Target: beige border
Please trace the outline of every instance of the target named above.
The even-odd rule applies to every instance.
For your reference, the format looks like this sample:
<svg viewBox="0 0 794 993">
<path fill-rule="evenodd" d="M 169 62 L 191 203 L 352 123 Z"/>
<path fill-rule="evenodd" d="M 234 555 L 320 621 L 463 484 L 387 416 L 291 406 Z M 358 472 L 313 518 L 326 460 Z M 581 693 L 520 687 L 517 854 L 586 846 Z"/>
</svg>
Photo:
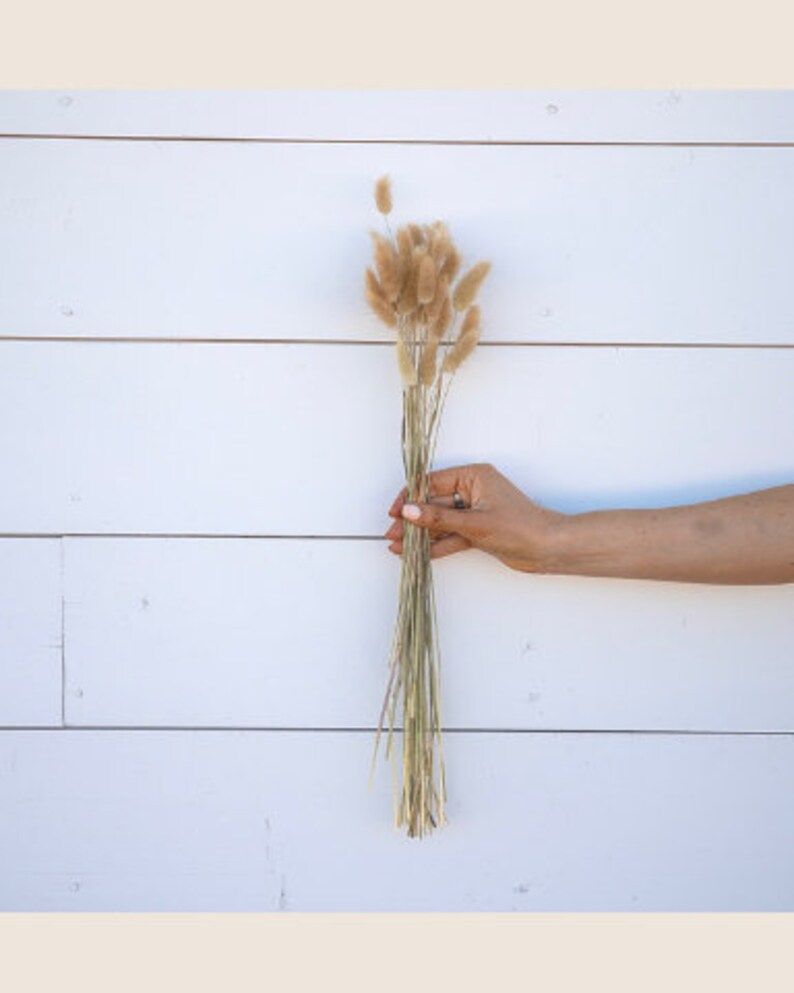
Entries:
<svg viewBox="0 0 794 993">
<path fill-rule="evenodd" d="M 732 993 L 791 991 L 793 971 L 791 956 L 794 915 L 525 915 L 521 914 L 333 915 L 127 915 L 4 915 L 0 917 L 5 986 L 16 993 L 35 991 L 150 993 L 280 991 L 395 991 L 535 991 L 550 993 L 560 990 L 659 993 L 686 991 Z"/>
<path fill-rule="evenodd" d="M 442 88 L 606 87 L 610 88 L 783 87 L 794 84 L 794 60 L 791 56 L 792 9 L 787 0 L 755 0 L 744 7 L 722 0 L 669 0 L 655 4 L 634 0 L 492 0 L 477 7 L 454 0 L 402 0 L 398 7 L 379 5 L 371 0 L 296 0 L 276 4 L 261 0 L 229 0 L 214 4 L 193 0 L 137 0 L 136 4 L 101 0 L 17 0 L 4 15 L 0 87 L 239 88 L 243 87 Z"/>
</svg>

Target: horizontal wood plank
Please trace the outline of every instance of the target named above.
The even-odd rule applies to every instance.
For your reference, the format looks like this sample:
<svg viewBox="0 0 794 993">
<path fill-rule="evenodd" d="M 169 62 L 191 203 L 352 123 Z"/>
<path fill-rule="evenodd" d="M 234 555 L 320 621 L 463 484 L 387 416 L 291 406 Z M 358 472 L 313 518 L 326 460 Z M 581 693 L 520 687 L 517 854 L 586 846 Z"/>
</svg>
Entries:
<svg viewBox="0 0 794 993">
<path fill-rule="evenodd" d="M 391 348 L 331 345 L 218 345 L 26 343 L 0 343 L 0 531 L 16 533 L 158 533 L 304 535 L 383 535 L 387 509 L 400 484 L 400 391 Z M 794 477 L 794 350 L 586 349 L 500 347 L 480 350 L 460 372 L 446 404 L 436 464 L 491 460 L 534 497 L 564 512 L 619 505 L 654 506 L 707 498 L 788 482 Z"/>
<path fill-rule="evenodd" d="M 0 212 L 7 251 L 0 273 L 0 336 L 385 340 L 385 334 L 362 300 L 363 273 L 371 252 L 367 230 L 380 222 L 369 195 L 375 176 L 388 171 L 394 178 L 398 220 L 447 218 L 467 260 L 489 257 L 495 265 L 483 295 L 487 341 L 516 341 L 794 344 L 794 318 L 788 264 L 794 253 L 794 148 L 433 147 L 389 145 L 246 145 L 140 142 L 0 141 Z"/>
<path fill-rule="evenodd" d="M 392 827 L 388 769 L 382 765 L 370 792 L 367 788 L 371 736 L 357 733 L 102 733 L 65 731 L 0 734 L 0 842 L 4 855 L 0 869 L 0 906 L 4 910 L 519 911 L 773 911 L 793 909 L 794 867 L 790 840 L 794 826 L 790 787 L 794 766 L 794 738 L 784 737 L 454 734 L 447 741 L 451 822 L 443 832 L 422 841 L 405 838 Z"/>
<path fill-rule="evenodd" d="M 794 321 L 788 269 L 794 246 L 794 93 L 299 93 L 0 93 L 0 479 L 0 910 L 227 911 L 792 910 L 794 586 L 747 589 L 516 575 L 476 552 L 437 564 L 451 826 L 426 842 L 409 842 L 391 827 L 390 772 L 381 764 L 371 792 L 366 785 L 395 606 L 398 564 L 385 548 L 386 507 L 401 483 L 399 387 L 389 342 L 360 300 L 374 176 L 392 174 L 400 219 L 447 218 L 467 258 L 491 257 L 495 267 L 484 292 L 485 344 L 461 373 L 446 408 L 437 464 L 491 460 L 537 500 L 561 510 L 677 504 L 794 481 Z M 608 347 L 617 344 L 743 347 Z"/>
<path fill-rule="evenodd" d="M 376 725 L 386 681 L 386 665 L 396 602 L 398 563 L 378 541 L 67 539 L 65 561 L 67 674 L 66 711 L 68 725 L 367 728 Z M 764 730 L 794 730 L 794 586 L 749 589 L 522 575 L 474 552 L 435 564 L 443 663 L 443 719 L 453 728 Z"/>
<path fill-rule="evenodd" d="M 487 141 L 686 141 L 769 142 L 794 141 L 794 95 L 782 90 L 695 91 L 667 90 L 646 91 L 546 90 L 506 91 L 234 91 L 158 91 L 140 92 L 62 91 L 7 91 L 0 94 L 0 132 L 28 134 L 133 135 L 287 138 L 316 140 Z"/>
<path fill-rule="evenodd" d="M 0 538 L 0 726 L 61 725 L 61 623 L 62 619 L 60 542 L 53 540 Z"/>
</svg>

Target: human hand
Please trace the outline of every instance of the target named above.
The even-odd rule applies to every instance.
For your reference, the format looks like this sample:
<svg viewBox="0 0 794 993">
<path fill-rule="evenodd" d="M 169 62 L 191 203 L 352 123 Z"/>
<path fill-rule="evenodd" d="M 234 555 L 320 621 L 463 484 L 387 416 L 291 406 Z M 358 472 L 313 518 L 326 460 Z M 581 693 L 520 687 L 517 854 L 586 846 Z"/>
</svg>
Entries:
<svg viewBox="0 0 794 993">
<path fill-rule="evenodd" d="M 431 537 L 430 556 L 435 559 L 474 547 L 493 555 L 510 568 L 526 572 L 546 572 L 551 538 L 556 526 L 565 516 L 542 507 L 530 499 L 490 464 L 472 464 L 431 472 L 428 477 L 429 501 L 423 504 L 407 504 L 405 488 L 396 498 L 388 512 L 395 520 L 384 535 L 390 539 L 389 550 L 400 556 L 406 521 L 429 529 Z M 452 498 L 457 492 L 466 504 L 465 509 L 454 509 Z"/>
<path fill-rule="evenodd" d="M 512 569 L 527 572 L 729 584 L 794 583 L 794 483 L 699 503 L 656 509 L 616 509 L 567 515 L 548 510 L 533 502 L 491 465 L 474 463 L 429 474 L 429 501 L 418 506 L 406 504 L 405 489 L 398 495 L 388 512 L 395 520 L 386 532 L 391 552 L 400 555 L 406 522 L 429 529 L 431 558 L 438 558 L 473 547 L 492 554 Z M 465 510 L 452 506 L 455 492 L 463 499 Z"/>
</svg>

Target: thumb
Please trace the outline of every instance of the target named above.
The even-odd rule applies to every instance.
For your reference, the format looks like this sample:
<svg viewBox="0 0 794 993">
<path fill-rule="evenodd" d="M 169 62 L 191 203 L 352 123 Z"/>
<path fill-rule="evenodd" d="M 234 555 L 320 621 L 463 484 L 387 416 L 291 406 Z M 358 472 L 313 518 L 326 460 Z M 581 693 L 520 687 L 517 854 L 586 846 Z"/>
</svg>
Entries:
<svg viewBox="0 0 794 993">
<path fill-rule="evenodd" d="M 436 504 L 428 503 L 405 503 L 401 511 L 403 518 L 421 527 L 428 528 L 435 531 L 453 532 L 467 537 L 472 529 L 472 510 L 459 510 Z"/>
</svg>

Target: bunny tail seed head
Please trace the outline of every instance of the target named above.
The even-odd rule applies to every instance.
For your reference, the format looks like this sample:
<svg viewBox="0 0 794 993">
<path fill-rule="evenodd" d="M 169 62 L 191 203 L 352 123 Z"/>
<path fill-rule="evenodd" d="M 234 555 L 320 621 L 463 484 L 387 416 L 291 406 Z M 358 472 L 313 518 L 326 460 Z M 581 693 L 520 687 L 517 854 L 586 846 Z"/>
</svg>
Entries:
<svg viewBox="0 0 794 993">
<path fill-rule="evenodd" d="M 441 309 L 430 331 L 430 336 L 438 340 L 442 338 L 451 325 L 453 313 L 451 301 L 448 293 L 444 299 Z"/>
<path fill-rule="evenodd" d="M 426 315 L 427 321 L 429 325 L 434 324 L 438 317 L 444 304 L 444 300 L 449 297 L 449 285 L 446 277 L 441 276 L 437 279 L 436 286 L 436 290 L 432 302 L 428 305 Z"/>
<path fill-rule="evenodd" d="M 400 284 L 400 290 L 402 293 L 410 274 L 413 249 L 413 242 L 411 238 L 410 232 L 407 226 L 401 226 L 397 231 L 396 235 L 398 266 L 398 272 Z"/>
<path fill-rule="evenodd" d="M 415 246 L 422 246 L 425 242 L 425 231 L 421 225 L 414 223 L 410 223 L 408 226 L 413 244 Z"/>
<path fill-rule="evenodd" d="M 396 237 L 399 257 L 401 265 L 407 268 L 410 264 L 413 250 L 413 241 L 410 230 L 407 226 L 402 226 L 397 230 Z"/>
<path fill-rule="evenodd" d="M 479 340 L 479 328 L 476 332 L 458 338 L 454 344 L 449 350 L 445 356 L 442 368 L 445 372 L 454 373 L 465 360 L 475 349 Z"/>
<path fill-rule="evenodd" d="M 390 241 L 378 234 L 373 232 L 374 250 L 374 255 L 379 281 L 386 299 L 390 302 L 394 302 L 400 294 L 401 282 L 397 255 Z"/>
<path fill-rule="evenodd" d="M 436 373 L 436 359 L 438 347 L 438 340 L 429 339 L 425 345 L 422 352 L 419 369 L 419 382 L 425 386 L 430 386 L 434 382 Z"/>
<path fill-rule="evenodd" d="M 379 297 L 385 301 L 385 295 L 376 275 L 371 268 L 367 268 L 365 275 L 366 293 L 371 293 Z"/>
<path fill-rule="evenodd" d="M 483 261 L 477 263 L 465 273 L 458 283 L 453 294 L 453 304 L 456 310 L 460 311 L 464 310 L 472 304 L 483 282 L 490 270 L 491 266 L 489 262 Z"/>
<path fill-rule="evenodd" d="M 417 283 L 417 299 L 420 304 L 429 304 L 433 299 L 435 294 L 436 284 L 436 269 L 434 261 L 430 254 L 426 254 L 421 260 L 419 265 Z"/>
<path fill-rule="evenodd" d="M 461 263 L 461 257 L 459 252 L 455 245 L 450 241 L 446 252 L 446 256 L 441 271 L 452 285 L 460 269 Z"/>
<path fill-rule="evenodd" d="M 402 287 L 397 304 L 397 310 L 400 315 L 407 315 L 414 313 L 419 306 L 418 293 L 419 273 L 427 250 L 422 247 L 413 247 L 412 256 L 408 272 Z"/>
<path fill-rule="evenodd" d="M 429 244 L 429 251 L 437 265 L 441 266 L 445 260 L 452 243 L 450 234 L 445 224 L 441 221 L 436 221 L 431 228 Z"/>
<path fill-rule="evenodd" d="M 475 334 L 479 337 L 481 322 L 481 312 L 480 307 L 476 305 L 472 305 L 467 311 L 464 317 L 459 334 L 459 338 L 463 338 Z"/>
<path fill-rule="evenodd" d="M 400 337 L 395 344 L 399 372 L 404 385 L 409 386 L 416 385 L 417 381 L 417 372 L 407 345 Z"/>
<path fill-rule="evenodd" d="M 379 294 L 367 287 L 366 296 L 367 301 L 375 315 L 388 327 L 392 328 L 396 326 L 397 322 L 397 318 L 393 306 L 389 303 Z"/>
<path fill-rule="evenodd" d="M 379 212 L 384 215 L 388 215 L 391 211 L 393 206 L 391 185 L 389 176 L 383 175 L 376 181 L 374 194 L 376 206 Z"/>
</svg>

